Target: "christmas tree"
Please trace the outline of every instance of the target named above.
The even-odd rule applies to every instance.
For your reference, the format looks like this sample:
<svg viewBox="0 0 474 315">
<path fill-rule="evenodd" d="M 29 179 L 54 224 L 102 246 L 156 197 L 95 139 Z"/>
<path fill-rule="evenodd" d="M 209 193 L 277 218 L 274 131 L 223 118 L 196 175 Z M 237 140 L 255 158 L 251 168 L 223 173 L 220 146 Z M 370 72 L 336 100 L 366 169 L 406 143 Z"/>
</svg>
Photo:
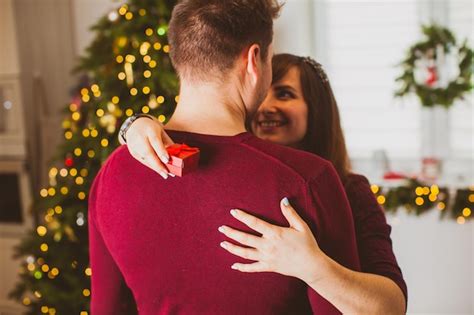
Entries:
<svg viewBox="0 0 474 315">
<path fill-rule="evenodd" d="M 64 133 L 64 142 L 59 148 L 49 172 L 49 186 L 41 190 L 33 206 L 41 221 L 22 241 L 17 250 L 17 254 L 24 262 L 20 269 L 20 281 L 11 296 L 28 307 L 28 314 L 77 314 L 84 315 L 89 313 L 90 287 L 90 277 L 93 271 L 89 266 L 87 216 L 87 199 L 91 185 L 103 162 L 118 145 L 118 128 L 127 117 L 140 112 L 155 115 L 162 123 L 171 115 L 177 102 L 178 80 L 172 67 L 168 53 L 170 48 L 167 41 L 167 28 L 175 0 L 131 0 L 102 18 L 92 29 L 96 36 L 80 61 L 76 71 L 84 74 L 86 80 L 82 79 L 70 104 L 65 108 Z"/>
</svg>

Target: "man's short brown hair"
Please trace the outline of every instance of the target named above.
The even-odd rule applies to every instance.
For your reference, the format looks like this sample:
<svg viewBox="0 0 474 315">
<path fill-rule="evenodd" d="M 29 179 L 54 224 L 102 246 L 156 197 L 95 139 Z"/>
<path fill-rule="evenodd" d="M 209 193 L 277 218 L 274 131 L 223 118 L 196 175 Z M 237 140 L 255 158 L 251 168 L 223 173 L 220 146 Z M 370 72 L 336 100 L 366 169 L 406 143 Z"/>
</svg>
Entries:
<svg viewBox="0 0 474 315">
<path fill-rule="evenodd" d="M 225 75 L 226 71 L 233 67 L 236 59 L 243 49 L 253 44 L 258 44 L 261 49 L 261 58 L 267 58 L 268 48 L 272 41 L 273 33 L 273 19 L 277 17 L 281 8 L 278 0 L 182 0 L 174 7 L 170 23 L 168 36 L 171 48 L 170 55 L 174 66 L 178 73 L 182 77 L 204 80 L 214 76 Z"/>
</svg>

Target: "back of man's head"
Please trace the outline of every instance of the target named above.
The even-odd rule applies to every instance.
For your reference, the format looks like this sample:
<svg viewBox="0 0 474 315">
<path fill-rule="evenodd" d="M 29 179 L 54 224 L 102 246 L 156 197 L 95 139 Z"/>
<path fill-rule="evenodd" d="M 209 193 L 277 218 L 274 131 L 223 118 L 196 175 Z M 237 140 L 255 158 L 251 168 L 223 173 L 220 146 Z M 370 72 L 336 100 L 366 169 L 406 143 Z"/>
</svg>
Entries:
<svg viewBox="0 0 474 315">
<path fill-rule="evenodd" d="M 255 44 L 260 46 L 260 57 L 265 60 L 268 53 L 268 48 L 272 41 L 273 33 L 273 19 L 278 16 L 281 6 L 277 0 L 182 0 L 174 7 L 168 33 L 171 49 L 170 56 L 176 70 L 182 79 L 205 81 L 215 78 L 223 77 L 234 66 L 236 59 L 245 48 Z"/>
</svg>

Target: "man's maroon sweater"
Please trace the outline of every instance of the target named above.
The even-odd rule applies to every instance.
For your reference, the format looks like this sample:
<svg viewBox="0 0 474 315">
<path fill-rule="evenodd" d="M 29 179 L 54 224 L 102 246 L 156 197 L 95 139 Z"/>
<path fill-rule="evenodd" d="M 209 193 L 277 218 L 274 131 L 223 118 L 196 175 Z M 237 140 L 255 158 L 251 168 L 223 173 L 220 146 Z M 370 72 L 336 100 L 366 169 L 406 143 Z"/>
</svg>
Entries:
<svg viewBox="0 0 474 315">
<path fill-rule="evenodd" d="M 124 145 L 111 155 L 97 176 L 89 196 L 89 225 L 92 278 L 92 315 L 127 314 L 139 313 L 145 315 L 168 314 L 273 314 L 339 314 L 336 309 L 301 280 L 274 273 L 242 273 L 230 268 L 234 262 L 248 262 L 225 251 L 219 245 L 226 237 L 217 231 L 219 226 L 226 225 L 248 232 L 253 232 L 232 217 L 229 212 L 233 208 L 242 209 L 273 224 L 288 226 L 279 206 L 280 199 L 287 197 L 310 227 L 323 251 L 339 263 L 353 270 L 360 270 L 354 231 L 354 224 L 347 198 L 338 176 L 330 163 L 311 154 L 263 141 L 248 133 L 231 136 L 214 136 L 172 131 L 170 135 L 176 143 L 183 143 L 201 148 L 201 158 L 199 169 L 181 178 L 163 179 L 153 171 L 142 165 L 131 156 Z"/>
</svg>

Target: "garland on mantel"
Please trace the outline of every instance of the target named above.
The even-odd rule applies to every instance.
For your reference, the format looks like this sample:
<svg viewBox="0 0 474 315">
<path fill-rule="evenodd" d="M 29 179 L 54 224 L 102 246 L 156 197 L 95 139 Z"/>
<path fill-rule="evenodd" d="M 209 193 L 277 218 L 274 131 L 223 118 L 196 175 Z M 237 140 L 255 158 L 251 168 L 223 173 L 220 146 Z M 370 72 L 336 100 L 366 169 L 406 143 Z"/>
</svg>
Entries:
<svg viewBox="0 0 474 315">
<path fill-rule="evenodd" d="M 416 179 L 408 179 L 406 185 L 391 188 L 375 185 L 371 186 L 372 191 L 376 196 L 378 203 L 382 205 L 387 212 L 396 213 L 400 208 L 404 208 L 410 214 L 420 215 L 428 211 L 436 210 L 440 212 L 440 217 L 444 218 L 448 217 L 456 220 L 458 224 L 463 224 L 467 221 L 473 218 L 472 213 L 474 202 L 474 186 L 458 189 L 453 191 L 446 187 L 440 187 L 437 185 L 427 185 Z"/>
</svg>

